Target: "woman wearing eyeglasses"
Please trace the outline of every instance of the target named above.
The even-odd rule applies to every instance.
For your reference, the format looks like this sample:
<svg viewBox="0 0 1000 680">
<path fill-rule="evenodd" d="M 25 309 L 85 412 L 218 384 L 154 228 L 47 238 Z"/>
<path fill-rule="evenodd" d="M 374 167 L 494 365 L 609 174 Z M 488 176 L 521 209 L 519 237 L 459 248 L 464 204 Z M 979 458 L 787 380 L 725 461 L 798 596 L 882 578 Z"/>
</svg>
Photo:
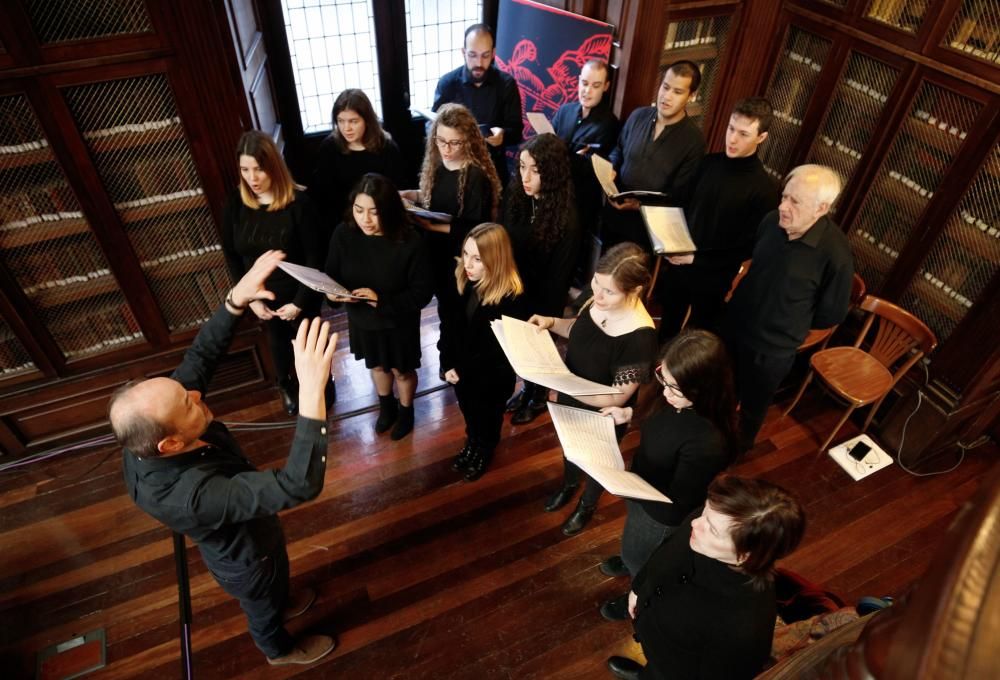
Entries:
<svg viewBox="0 0 1000 680">
<path fill-rule="evenodd" d="M 450 307 L 457 304 L 458 298 L 454 280 L 455 260 L 468 232 L 478 224 L 495 220 L 501 192 L 501 186 L 476 120 L 467 108 L 459 104 L 445 104 L 439 110 L 429 132 L 417 191 L 409 190 L 400 192 L 404 198 L 431 211 L 445 213 L 452 216 L 451 222 L 445 224 L 414 218 L 425 231 L 425 240 L 430 256 L 435 295 L 438 300 L 439 317 L 444 324 L 451 315 Z"/>
<path fill-rule="evenodd" d="M 636 576 L 654 550 L 665 540 L 690 512 L 703 504 L 711 481 L 735 459 L 738 449 L 736 410 L 731 364 L 723 342 L 709 331 L 688 329 L 675 336 L 664 348 L 655 371 L 664 399 L 661 409 L 642 423 L 640 443 L 632 462 L 631 470 L 669 498 L 673 503 L 626 499 L 627 516 L 621 542 L 621 555 L 609 558 L 600 565 L 601 572 L 611 576 Z M 628 619 L 626 593 L 602 605 L 600 614 L 610 620 Z M 619 425 L 631 422 L 633 407 L 609 407 L 601 410 Z"/>
<path fill-rule="evenodd" d="M 637 244 L 625 242 L 612 247 L 598 262 L 592 282 L 593 295 L 576 318 L 561 318 L 533 315 L 528 322 L 568 339 L 565 363 L 571 372 L 588 380 L 617 388 L 621 392 L 613 394 L 573 397 L 559 393 L 557 403 L 595 410 L 611 406 L 625 407 L 635 405 L 640 383 L 649 382 L 657 350 L 656 333 L 653 322 L 642 303 L 642 294 L 652 279 L 647 264 L 648 256 Z M 563 507 L 572 499 L 581 483 L 581 476 L 585 477 L 585 487 L 576 509 L 562 525 L 563 534 L 570 535 L 579 533 L 592 517 L 603 489 L 598 482 L 581 472 L 580 468 L 564 457 L 564 478 L 561 488 L 548 499 L 544 510 L 551 512 Z M 628 424 L 615 426 L 619 441 L 624 435 Z"/>
</svg>

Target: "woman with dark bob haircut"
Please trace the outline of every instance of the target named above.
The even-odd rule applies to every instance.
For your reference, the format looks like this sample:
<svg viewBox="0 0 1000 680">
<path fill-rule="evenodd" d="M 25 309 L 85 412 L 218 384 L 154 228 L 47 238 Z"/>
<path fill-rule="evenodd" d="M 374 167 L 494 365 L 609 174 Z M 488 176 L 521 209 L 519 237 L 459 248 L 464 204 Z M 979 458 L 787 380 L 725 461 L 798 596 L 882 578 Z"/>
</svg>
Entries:
<svg viewBox="0 0 1000 680">
<path fill-rule="evenodd" d="M 561 316 L 565 305 L 579 250 L 580 237 L 567 149 L 564 142 L 553 134 L 540 134 L 526 141 L 521 147 L 518 157 L 518 174 L 512 177 L 505 194 L 503 223 L 510 234 L 518 267 L 524 283 L 527 309 L 530 313 L 554 317 Z M 511 423 L 520 424 L 529 422 L 546 409 L 547 389 L 526 381 L 523 390 L 508 401 L 507 410 L 514 412 Z"/>
<path fill-rule="evenodd" d="M 704 508 L 694 511 L 653 554 L 634 580 L 629 599 L 629 613 L 633 617 L 637 640 L 641 643 L 648 663 L 645 668 L 625 657 L 610 657 L 609 668 L 619 677 L 749 680 L 759 673 L 769 657 L 776 614 L 776 603 L 773 576 L 774 563 L 796 549 L 805 531 L 805 513 L 797 500 L 782 488 L 764 480 L 722 476 L 711 483 Z"/>
<path fill-rule="evenodd" d="M 404 165 L 398 145 L 382 127 L 367 95 L 361 89 L 347 89 L 340 93 L 334 103 L 332 113 L 332 131 L 319 147 L 315 169 L 309 189 L 310 195 L 319 207 L 328 233 L 343 218 L 351 189 L 361 177 L 368 173 L 377 173 L 387 177 L 398 186 L 403 180 Z"/>
<path fill-rule="evenodd" d="M 640 442 L 630 469 L 669 498 L 673 503 L 626 499 L 627 515 L 621 543 L 621 554 L 606 559 L 600 566 L 602 572 L 611 576 L 635 576 L 653 552 L 693 510 L 703 505 L 710 482 L 735 459 L 738 449 L 736 406 L 731 365 L 724 345 L 720 338 L 707 331 L 687 329 L 675 336 L 663 349 L 654 373 L 663 394 L 662 408 L 642 424 Z M 603 605 L 600 613 L 609 620 L 627 620 L 627 592 Z M 605 407 L 601 412 L 611 416 L 618 425 L 630 422 L 633 415 L 633 407 Z"/>
<path fill-rule="evenodd" d="M 389 180 L 379 174 L 366 174 L 357 184 L 349 196 L 350 214 L 336 229 L 331 239 L 325 269 L 327 274 L 363 300 L 329 295 L 330 301 L 347 303 L 350 348 L 356 359 L 364 359 L 370 371 L 379 398 L 380 410 L 374 430 L 380 434 L 392 427 L 391 438 L 398 441 L 414 428 L 413 401 L 417 385 L 416 369 L 420 366 L 420 311 L 431 299 L 431 276 L 427 258 L 420 236 L 410 227 L 397 189 Z M 398 392 L 398 402 L 393 393 L 394 382 Z"/>
</svg>

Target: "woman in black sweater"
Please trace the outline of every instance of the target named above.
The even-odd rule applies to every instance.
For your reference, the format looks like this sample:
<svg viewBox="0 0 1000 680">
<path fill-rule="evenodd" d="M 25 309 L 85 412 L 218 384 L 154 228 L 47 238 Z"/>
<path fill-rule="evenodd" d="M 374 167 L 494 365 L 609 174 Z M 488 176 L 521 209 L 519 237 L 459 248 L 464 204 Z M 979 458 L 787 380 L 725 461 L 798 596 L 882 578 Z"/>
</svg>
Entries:
<svg viewBox="0 0 1000 680">
<path fill-rule="evenodd" d="M 515 375 L 491 328 L 491 322 L 503 316 L 525 319 L 522 301 L 522 283 L 515 263 L 509 238 L 502 225 L 484 222 L 467 234 L 455 274 L 460 300 L 454 310 L 455 316 L 446 326 L 448 332 L 441 335 L 441 366 L 445 379 L 454 386 L 459 405 L 466 422 L 467 441 L 453 463 L 453 469 L 463 472 L 466 480 L 475 481 L 486 471 L 500 438 L 505 402 L 515 383 Z"/>
<path fill-rule="evenodd" d="M 731 366 L 723 341 L 707 331 L 687 329 L 673 338 L 664 348 L 655 373 L 666 405 L 642 424 L 639 447 L 632 461 L 631 470 L 669 498 L 672 503 L 626 499 L 627 516 L 622 537 L 621 555 L 609 558 L 601 564 L 601 572 L 613 576 L 636 575 L 652 553 L 690 512 L 703 504 L 711 481 L 734 460 L 738 449 L 735 399 Z M 627 593 L 602 605 L 601 614 L 610 621 L 627 619 L 626 603 Z M 632 420 L 633 407 L 609 407 L 601 410 L 619 425 Z"/>
<path fill-rule="evenodd" d="M 295 183 L 279 151 L 270 137 L 258 131 L 249 131 L 242 135 L 236 148 L 241 178 L 239 189 L 230 196 L 225 206 L 222 234 L 222 247 L 231 276 L 238 282 L 260 255 L 269 250 L 282 250 L 287 254 L 284 261 L 316 268 L 320 266 L 325 248 L 318 218 L 309 199 Z M 298 389 L 293 373 L 292 344 L 299 320 L 318 314 L 321 297 L 280 269 L 274 269 L 265 286 L 277 296 L 273 302 L 255 301 L 250 304 L 251 311 L 265 323 L 283 405 L 289 415 L 296 414 Z M 332 380 L 326 392 L 330 401 L 332 388 Z"/>
<path fill-rule="evenodd" d="M 349 196 L 350 214 L 336 229 L 331 239 L 325 269 L 329 276 L 362 299 L 328 296 L 331 301 L 347 303 L 350 348 L 356 359 L 364 359 L 370 371 L 379 397 L 380 411 L 375 426 L 376 433 L 383 433 L 392 427 L 391 438 L 396 441 L 411 432 L 414 423 L 413 400 L 417 385 L 416 369 L 420 366 L 420 310 L 429 302 L 431 295 L 430 272 L 425 251 L 419 235 L 409 226 L 401 200 L 395 187 L 381 175 L 369 174 L 362 177 Z M 394 382 L 398 393 L 398 401 L 393 395 Z"/>
<path fill-rule="evenodd" d="M 533 314 L 556 317 L 562 316 L 580 247 L 580 234 L 566 146 L 555 134 L 536 135 L 522 145 L 518 158 L 519 174 L 512 178 L 505 195 L 504 208 L 504 224 L 510 234 L 518 267 L 524 281 L 528 310 Z M 548 389 L 526 381 L 522 390 L 507 403 L 507 410 L 514 412 L 511 421 L 515 425 L 530 422 L 546 408 Z"/>
<path fill-rule="evenodd" d="M 403 179 L 403 160 L 397 144 L 381 126 L 367 94 L 358 89 L 347 89 L 336 98 L 332 109 L 333 129 L 319 147 L 316 166 L 309 191 L 322 216 L 324 226 L 330 233 L 341 220 L 348 205 L 348 195 L 360 178 L 367 173 L 378 173 L 390 179 L 398 187 Z"/>
<path fill-rule="evenodd" d="M 495 220 L 501 192 L 501 185 L 475 118 L 467 108 L 459 104 L 446 104 L 440 108 L 429 132 L 419 183 L 419 189 L 400 192 L 404 198 L 431 211 L 445 213 L 452 217 L 450 223 L 431 222 L 419 217 L 412 217 L 422 228 L 431 263 L 434 295 L 438 298 L 438 313 L 442 323 L 441 334 L 445 334 L 447 321 L 454 316 L 451 307 L 459 303 L 454 278 L 455 260 L 468 232 L 478 224 Z"/>
<path fill-rule="evenodd" d="M 617 677 L 650 680 L 749 680 L 761 672 L 770 652 L 776 614 L 776 600 L 773 579 L 774 562 L 795 550 L 805 531 L 805 517 L 801 505 L 785 490 L 766 481 L 723 476 L 711 483 L 704 508 L 694 511 L 653 554 L 634 580 L 628 608 L 648 663 L 644 668 L 630 659 L 612 656 L 607 663 Z"/>
</svg>

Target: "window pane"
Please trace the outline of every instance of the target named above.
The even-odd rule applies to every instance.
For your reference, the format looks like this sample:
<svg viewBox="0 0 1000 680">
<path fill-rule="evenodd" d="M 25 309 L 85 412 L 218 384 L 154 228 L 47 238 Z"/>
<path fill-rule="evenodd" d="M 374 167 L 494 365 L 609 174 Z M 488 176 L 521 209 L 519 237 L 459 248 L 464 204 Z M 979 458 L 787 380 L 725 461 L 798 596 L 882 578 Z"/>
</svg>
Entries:
<svg viewBox="0 0 1000 680">
<path fill-rule="evenodd" d="M 462 64 L 460 49 L 463 45 L 465 30 L 468 26 L 482 21 L 482 0 L 413 0 L 407 3 L 406 24 L 411 108 L 430 108 L 433 102 L 433 96 L 438 78 Z"/>
<path fill-rule="evenodd" d="M 286 31 L 295 79 L 295 85 L 305 134 L 331 130 L 331 116 L 333 103 L 337 95 L 346 88 L 361 88 L 370 98 L 376 111 L 380 111 L 382 106 L 375 46 L 372 0 L 282 0 Z"/>
</svg>

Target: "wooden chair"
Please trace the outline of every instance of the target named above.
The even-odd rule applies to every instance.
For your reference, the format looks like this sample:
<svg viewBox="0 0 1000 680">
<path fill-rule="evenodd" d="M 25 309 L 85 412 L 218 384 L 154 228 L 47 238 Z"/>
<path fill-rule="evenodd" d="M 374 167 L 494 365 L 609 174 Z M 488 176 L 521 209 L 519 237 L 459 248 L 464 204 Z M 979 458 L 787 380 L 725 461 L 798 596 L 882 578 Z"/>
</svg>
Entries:
<svg viewBox="0 0 1000 680">
<path fill-rule="evenodd" d="M 825 347 L 831 337 L 838 327 L 837 325 L 826 329 L 814 329 L 810 330 L 806 337 L 798 348 L 796 352 L 802 352 L 818 345 Z M 866 295 L 866 284 L 859 274 L 853 273 L 852 286 L 850 297 L 850 308 L 852 309 L 857 307 Z"/>
<path fill-rule="evenodd" d="M 819 350 L 810 359 L 810 369 L 791 404 L 783 415 L 788 415 L 798 402 L 814 375 L 818 375 L 825 386 L 849 404 L 847 409 L 831 433 L 820 447 L 820 453 L 827 449 L 834 437 L 855 409 L 874 403 L 862 429 L 866 430 L 879 406 L 898 380 L 918 361 L 936 347 L 937 340 L 932 331 L 920 320 L 905 310 L 889 302 L 867 294 L 861 302 L 860 309 L 867 312 L 867 316 L 853 346 L 841 346 Z M 876 334 L 867 352 L 860 347 L 877 319 L 878 323 Z M 901 364 L 892 372 L 892 366 L 901 360 Z"/>
</svg>

